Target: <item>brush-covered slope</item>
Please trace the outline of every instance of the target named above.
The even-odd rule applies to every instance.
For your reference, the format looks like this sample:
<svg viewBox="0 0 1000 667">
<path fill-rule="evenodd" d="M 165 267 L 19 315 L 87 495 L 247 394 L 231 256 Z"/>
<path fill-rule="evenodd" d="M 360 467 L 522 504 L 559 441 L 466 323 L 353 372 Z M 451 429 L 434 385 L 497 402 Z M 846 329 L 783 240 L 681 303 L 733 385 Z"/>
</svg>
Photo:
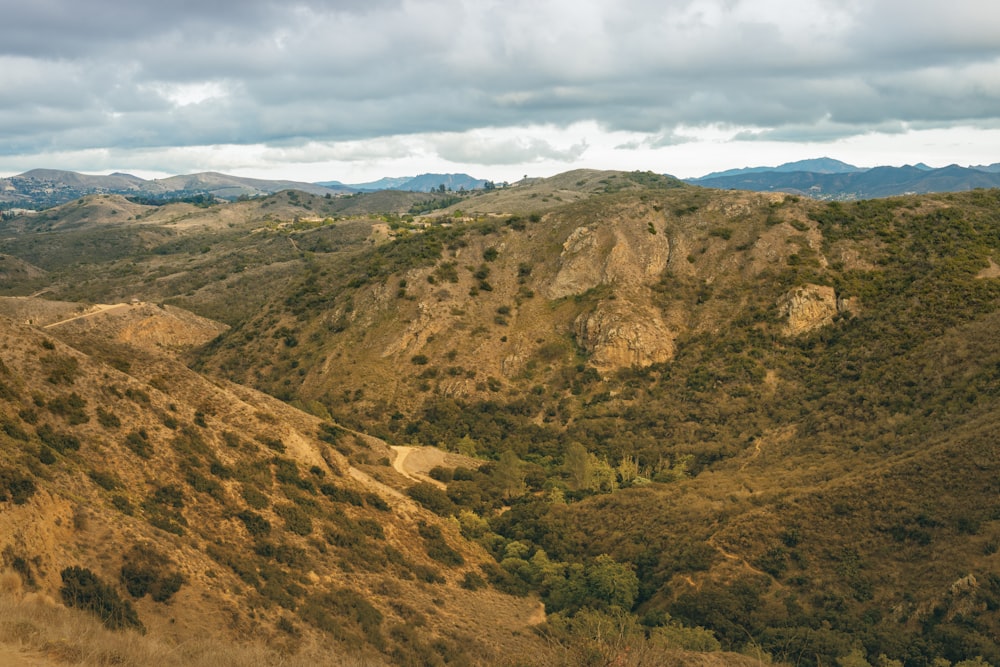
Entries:
<svg viewBox="0 0 1000 667">
<path fill-rule="evenodd" d="M 135 305 L 76 313 L 61 321 L 40 312 L 36 319 L 55 319 L 41 328 L 0 317 L 3 346 L 0 380 L 0 568 L 8 572 L 5 589 L 96 611 L 110 628 L 143 628 L 160 641 L 183 643 L 191 639 L 267 643 L 276 652 L 295 652 L 300 646 L 325 646 L 327 663 L 464 664 L 499 661 L 498 645 L 515 655 L 544 655 L 543 647 L 526 629 L 536 618 L 537 603 L 481 588 L 480 565 L 488 558 L 481 548 L 462 539 L 457 530 L 386 484 L 409 484 L 384 463 L 390 452 L 381 442 L 355 436 L 250 389 L 202 378 L 175 361 L 167 351 L 218 332 L 209 323 L 179 311 Z M 165 342 L 161 331 L 174 331 L 175 339 Z"/>
<path fill-rule="evenodd" d="M 400 443 L 429 444 L 495 459 L 493 478 L 440 471 L 457 515 L 469 510 L 489 521 L 482 538 L 500 563 L 496 581 L 541 592 L 549 610 L 573 614 L 588 603 L 567 591 L 573 567 L 598 568 L 603 553 L 632 566 L 639 580 L 635 595 L 621 601 L 654 627 L 677 619 L 711 628 L 727 647 L 762 646 L 776 658 L 824 664 L 861 649 L 868 656 L 928 665 L 931 660 L 1000 659 L 995 640 L 998 629 L 996 433 L 1000 433 L 1000 339 L 996 335 L 1000 287 L 993 271 L 1000 250 L 997 191 L 826 205 L 787 196 L 654 187 L 592 194 L 542 213 L 458 214 L 427 221 L 343 265 L 317 256 L 302 278 L 206 349 L 200 366 L 328 411 L 342 421 Z M 569 579 L 545 579 L 553 561 Z"/>
<path fill-rule="evenodd" d="M 200 373 L 256 387 L 317 416 L 400 445 L 430 445 L 487 462 L 478 468 L 446 458 L 419 483 L 385 465 L 389 450 L 352 445 L 347 462 L 416 498 L 478 547 L 450 543 L 471 569 L 477 547 L 490 555 L 478 571 L 496 590 L 540 596 L 546 607 L 545 641 L 570 663 L 663 660 L 664 648 L 734 649 L 795 664 L 945 664 L 977 659 L 999 662 L 997 452 L 1000 415 L 1000 193 L 987 191 L 829 205 L 784 195 L 710 191 L 642 173 L 577 172 L 446 202 L 425 215 L 326 216 L 326 200 L 283 194 L 270 199 L 273 218 L 246 202 L 203 210 L 198 225 L 142 224 L 160 240 L 135 241 L 134 251 L 70 253 L 74 243 L 141 237 L 130 224 L 90 229 L 10 230 L 0 250 L 43 271 L 53 298 L 113 303 L 131 298 L 181 305 L 231 326 L 194 356 Z M 90 317 L 64 325 L 76 348 L 138 373 L 147 367 L 85 327 Z M 42 288 L 16 276 L 9 293 L 26 294 Z"/>
</svg>

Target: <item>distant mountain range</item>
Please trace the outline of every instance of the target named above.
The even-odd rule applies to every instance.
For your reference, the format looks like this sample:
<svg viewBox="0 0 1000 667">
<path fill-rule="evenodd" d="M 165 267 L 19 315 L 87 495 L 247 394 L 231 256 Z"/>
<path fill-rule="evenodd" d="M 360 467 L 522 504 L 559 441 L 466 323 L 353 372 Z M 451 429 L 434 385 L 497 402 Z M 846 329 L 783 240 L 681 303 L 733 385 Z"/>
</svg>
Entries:
<svg viewBox="0 0 1000 667">
<path fill-rule="evenodd" d="M 16 176 L 0 179 L 0 207 L 47 208 L 65 203 L 89 194 L 115 194 L 165 200 L 204 195 L 231 202 L 242 197 L 256 197 L 290 189 L 321 196 L 328 195 L 334 196 L 383 190 L 426 192 L 439 189 L 441 185 L 452 191 L 482 188 L 487 181 L 462 174 L 424 174 L 416 177 L 386 178 L 374 182 L 348 186 L 337 181 L 310 183 L 286 180 L 269 180 L 239 177 L 213 172 L 207 172 L 148 180 L 130 174 L 88 175 L 75 172 L 49 169 L 35 169 Z"/>
<path fill-rule="evenodd" d="M 48 169 L 35 169 L 16 176 L 0 179 L 0 204 L 30 208 L 45 208 L 55 206 L 91 194 L 118 194 L 156 199 L 173 199 L 201 195 L 232 201 L 242 197 L 262 196 L 288 189 L 293 189 L 316 195 L 338 195 L 354 192 L 348 188 L 327 187 L 295 181 L 245 178 L 212 172 L 175 176 L 162 179 L 147 180 L 130 174 L 116 173 L 105 176 L 86 175 L 74 172 Z"/>
<path fill-rule="evenodd" d="M 1000 188 L 1000 163 L 971 167 L 953 165 L 935 169 L 922 163 L 900 167 L 881 166 L 869 169 L 864 169 L 829 158 L 820 158 L 783 164 L 776 167 L 755 167 L 717 172 L 685 182 L 701 186 L 722 189 L 789 192 L 818 199 L 849 200 L 894 196 L 910 193 L 953 192 L 982 188 Z"/>
<path fill-rule="evenodd" d="M 0 179 L 0 208 L 49 208 L 92 194 L 119 194 L 155 200 L 170 200 L 203 196 L 230 201 L 245 197 L 258 197 L 290 189 L 321 196 L 332 196 L 388 190 L 427 192 L 442 189 L 453 192 L 485 188 L 489 182 L 466 174 L 443 174 L 431 173 L 415 176 L 385 178 L 365 183 L 347 184 L 337 181 L 310 183 L 286 180 L 253 179 L 209 172 L 149 180 L 125 173 L 95 176 L 53 169 L 35 169 L 16 176 Z M 818 199 L 845 200 L 886 197 L 910 193 L 950 192 L 1000 187 L 1000 163 L 965 167 L 955 165 L 934 169 L 922 163 L 900 167 L 883 166 L 865 169 L 831 158 L 825 157 L 786 163 L 773 167 L 751 167 L 715 172 L 685 182 L 717 189 L 788 192 Z"/>
<path fill-rule="evenodd" d="M 714 172 L 699 178 L 703 179 L 728 177 L 754 173 L 774 172 L 778 173 L 799 172 L 806 172 L 826 174 L 859 172 L 863 169 L 835 159 L 824 157 L 823 158 L 809 159 L 786 163 L 775 167 L 751 167 Z"/>
<path fill-rule="evenodd" d="M 454 191 L 480 189 L 488 182 L 484 179 L 478 179 L 466 174 L 437 174 L 429 173 L 414 177 L 389 177 L 370 182 L 354 184 L 344 184 L 338 181 L 319 182 L 315 185 L 330 187 L 347 188 L 355 191 L 366 192 L 385 190 L 394 190 L 418 192 L 427 192 L 440 189 L 443 184 L 446 190 Z"/>
</svg>

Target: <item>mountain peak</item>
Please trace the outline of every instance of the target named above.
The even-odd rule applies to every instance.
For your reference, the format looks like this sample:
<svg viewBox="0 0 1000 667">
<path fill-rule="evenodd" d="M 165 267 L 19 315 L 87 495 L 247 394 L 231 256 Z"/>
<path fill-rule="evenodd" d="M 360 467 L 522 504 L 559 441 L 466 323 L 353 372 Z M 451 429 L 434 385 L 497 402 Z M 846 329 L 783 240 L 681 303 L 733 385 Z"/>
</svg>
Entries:
<svg viewBox="0 0 1000 667">
<path fill-rule="evenodd" d="M 859 172 L 864 170 L 853 165 L 828 157 L 819 157 L 821 158 L 808 159 L 785 163 L 774 167 L 765 166 L 749 167 L 738 169 L 731 169 L 719 172 L 714 172 L 693 180 L 737 176 L 744 174 L 771 172 L 784 173 L 797 172 L 807 172 L 824 174 L 847 173 Z"/>
</svg>

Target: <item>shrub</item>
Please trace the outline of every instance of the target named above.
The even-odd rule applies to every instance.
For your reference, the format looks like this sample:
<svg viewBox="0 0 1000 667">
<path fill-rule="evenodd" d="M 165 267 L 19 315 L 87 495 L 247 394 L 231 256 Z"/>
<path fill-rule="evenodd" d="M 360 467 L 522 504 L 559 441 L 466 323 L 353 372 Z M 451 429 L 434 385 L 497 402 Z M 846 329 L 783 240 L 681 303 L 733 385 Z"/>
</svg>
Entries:
<svg viewBox="0 0 1000 667">
<path fill-rule="evenodd" d="M 80 373 L 79 363 L 76 358 L 54 354 L 50 354 L 42 358 L 42 365 L 48 372 L 46 380 L 51 383 L 57 385 L 61 384 L 72 385 Z"/>
<path fill-rule="evenodd" d="M 125 555 L 120 575 L 121 580 L 129 594 L 138 599 L 149 593 L 155 602 L 166 602 L 178 591 L 185 581 L 183 575 L 173 568 L 174 563 L 167 557 L 151 547 L 143 545 L 135 545 Z"/>
<path fill-rule="evenodd" d="M 107 411 L 100 407 L 98 407 L 96 411 L 98 421 L 100 425 L 106 428 L 118 428 L 122 425 L 120 420 L 112 411 Z"/>
<path fill-rule="evenodd" d="M 358 492 L 327 483 L 320 486 L 320 492 L 334 502 L 347 503 L 359 507 L 364 505 L 364 499 Z"/>
<path fill-rule="evenodd" d="M 148 522 L 153 526 L 174 534 L 182 535 L 187 522 L 181 511 L 184 505 L 182 490 L 173 484 L 157 488 L 141 505 L 148 515 Z"/>
<path fill-rule="evenodd" d="M 392 511 L 390 505 L 379 495 L 373 492 L 365 493 L 364 499 L 366 504 L 374 509 L 384 512 Z"/>
<path fill-rule="evenodd" d="M 418 532 L 424 540 L 427 555 L 431 558 L 447 565 L 459 566 L 465 563 L 464 558 L 456 551 L 449 546 L 445 540 L 440 527 L 422 522 L 418 526 Z"/>
<path fill-rule="evenodd" d="M 270 505 L 269 500 L 267 496 L 255 487 L 244 484 L 241 489 L 242 496 L 250 507 L 256 509 L 261 509 Z"/>
<path fill-rule="evenodd" d="M 75 392 L 70 393 L 70 394 L 59 396 L 48 401 L 46 408 L 52 413 L 62 417 L 71 425 L 78 425 L 88 422 L 90 418 L 85 409 L 87 401 Z"/>
<path fill-rule="evenodd" d="M 255 537 L 262 536 L 269 534 L 271 530 L 271 525 L 263 516 L 251 510 L 243 510 L 235 516 L 242 521 L 250 535 Z"/>
<path fill-rule="evenodd" d="M 116 489 L 122 486 L 120 479 L 114 474 L 106 471 L 96 469 L 88 471 L 88 475 L 92 481 L 103 489 L 109 491 Z"/>
<path fill-rule="evenodd" d="M 448 483 L 452 481 L 454 472 L 453 469 L 442 466 L 436 466 L 430 470 L 428 474 L 431 478 L 444 483 Z"/>
<path fill-rule="evenodd" d="M 479 574 L 470 571 L 465 574 L 460 584 L 461 587 L 473 591 L 481 589 L 486 586 L 486 581 Z"/>
<path fill-rule="evenodd" d="M 0 502 L 4 502 L 10 500 L 17 505 L 22 505 L 26 503 L 31 496 L 33 496 L 37 489 L 35 483 L 32 478 L 17 470 L 16 469 L 0 469 Z"/>
<path fill-rule="evenodd" d="M 68 433 L 57 431 L 48 424 L 44 424 L 36 428 L 36 432 L 38 436 L 44 444 L 61 453 L 69 451 L 78 451 L 80 448 L 80 440 L 75 436 Z"/>
<path fill-rule="evenodd" d="M 344 639 L 345 626 L 354 626 L 368 642 L 380 648 L 385 644 L 381 632 L 383 617 L 382 613 L 356 592 L 348 589 L 338 589 L 312 596 L 302 605 L 299 614 L 302 619 L 319 629 Z"/>
<path fill-rule="evenodd" d="M 258 436 L 257 440 L 266 447 L 278 453 L 285 453 L 286 448 L 281 439 L 268 436 Z"/>
<path fill-rule="evenodd" d="M 456 513 L 456 507 L 449 497 L 442 491 L 432 484 L 427 482 L 420 482 L 409 488 L 406 493 L 413 499 L 429 510 L 441 516 L 448 516 Z"/>
<path fill-rule="evenodd" d="M 275 507 L 275 511 L 285 522 L 286 529 L 293 533 L 304 536 L 310 535 L 313 529 L 311 517 L 303 510 L 295 505 L 282 505 Z"/>
<path fill-rule="evenodd" d="M 144 428 L 131 432 L 127 435 L 124 442 L 125 446 L 143 459 L 150 459 L 153 453 L 153 448 L 149 440 L 147 431 Z"/>
<path fill-rule="evenodd" d="M 2 431 L 13 439 L 25 442 L 29 441 L 30 437 L 26 431 L 16 422 L 6 418 L 2 418 Z"/>
<path fill-rule="evenodd" d="M 83 609 L 97 615 L 108 629 L 134 628 L 144 632 L 144 628 L 130 602 L 122 599 L 115 589 L 102 581 L 89 569 L 72 566 L 61 571 L 62 584 L 59 595 L 67 606 Z"/>
</svg>

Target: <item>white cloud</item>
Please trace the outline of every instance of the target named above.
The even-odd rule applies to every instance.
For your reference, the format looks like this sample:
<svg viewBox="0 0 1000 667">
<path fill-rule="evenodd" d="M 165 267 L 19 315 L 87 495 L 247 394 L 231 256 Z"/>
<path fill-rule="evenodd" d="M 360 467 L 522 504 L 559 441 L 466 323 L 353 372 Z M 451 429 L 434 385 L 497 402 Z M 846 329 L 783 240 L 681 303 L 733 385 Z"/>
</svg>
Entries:
<svg viewBox="0 0 1000 667">
<path fill-rule="evenodd" d="M 735 128 L 756 147 L 778 140 L 823 148 L 850 136 L 863 138 L 927 126 L 985 128 L 1000 122 L 1000 16 L 991 0 L 628 0 L 612 3 L 590 0 L 298 0 L 289 4 L 275 0 L 181 0 L 164 4 L 94 0 L 84 7 L 66 0 L 22 4 L 5 0 L 0 28 L 0 156 L 21 159 L 25 170 L 54 155 L 187 156 L 219 165 L 218 156 L 202 146 L 245 146 L 232 168 L 256 159 L 263 170 L 273 163 L 370 165 L 379 160 L 491 166 L 597 164 L 598 159 L 680 154 L 681 144 L 706 145 L 698 135 L 706 128 Z"/>
</svg>

